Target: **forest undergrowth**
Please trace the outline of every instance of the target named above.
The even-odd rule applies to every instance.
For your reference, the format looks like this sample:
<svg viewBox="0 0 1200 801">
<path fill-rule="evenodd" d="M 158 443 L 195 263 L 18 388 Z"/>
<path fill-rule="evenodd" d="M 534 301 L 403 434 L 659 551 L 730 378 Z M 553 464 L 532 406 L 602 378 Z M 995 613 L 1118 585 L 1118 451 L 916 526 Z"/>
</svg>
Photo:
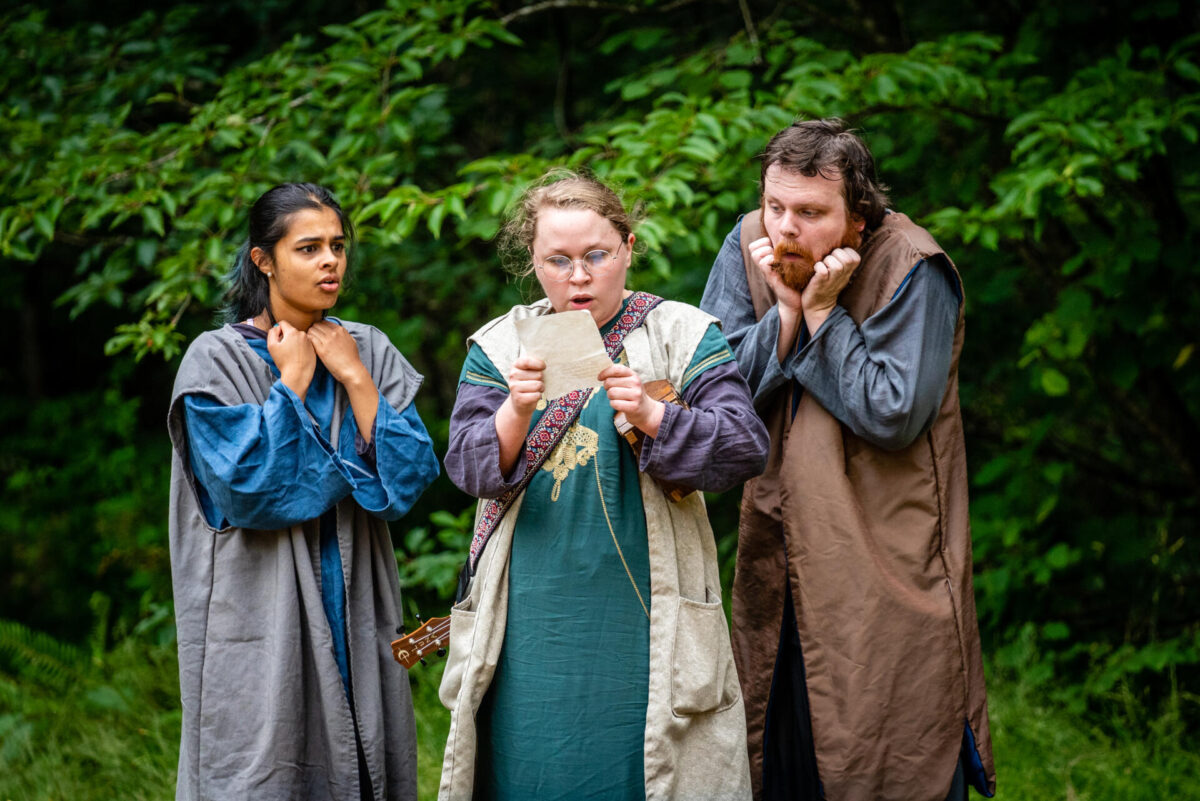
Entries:
<svg viewBox="0 0 1200 801">
<path fill-rule="evenodd" d="M 10 621 L 0 621 L 0 801 L 166 801 L 173 798 L 180 724 L 175 646 L 169 621 L 161 616 L 107 649 L 72 646 Z M 998 799 L 1145 800 L 1192 797 L 1200 777 L 1200 756 L 1184 742 L 1184 709 L 1200 700 L 1175 689 L 1159 709 L 1150 714 L 1120 686 L 1104 704 L 1080 714 L 1049 698 L 1044 687 L 1022 680 L 1033 672 L 1018 649 L 1008 648 L 988 664 L 990 710 L 998 777 Z M 417 721 L 419 799 L 435 799 L 450 716 L 436 696 L 444 662 L 437 660 L 410 672 Z"/>
</svg>

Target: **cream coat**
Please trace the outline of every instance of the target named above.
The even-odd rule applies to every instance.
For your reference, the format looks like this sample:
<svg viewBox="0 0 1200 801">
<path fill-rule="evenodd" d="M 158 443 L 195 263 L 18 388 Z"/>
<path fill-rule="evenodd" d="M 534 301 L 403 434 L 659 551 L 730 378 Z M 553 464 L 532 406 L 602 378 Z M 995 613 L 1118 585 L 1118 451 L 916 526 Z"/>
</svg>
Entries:
<svg viewBox="0 0 1200 801">
<path fill-rule="evenodd" d="M 709 800 L 750 799 L 751 791 L 745 736 L 745 715 L 722 604 L 716 548 L 701 493 L 694 493 L 676 505 L 669 502 L 651 478 L 643 473 L 640 479 L 649 540 L 650 604 L 649 680 L 644 759 L 646 799 Z M 522 502 L 519 497 L 494 533 L 481 557 L 466 598 L 452 609 L 449 657 L 439 695 L 452 714 L 439 795 L 442 801 L 471 799 L 474 789 L 474 770 L 477 746 L 475 716 L 494 674 L 504 641 L 508 598 L 508 571 L 513 532 Z M 664 301 L 649 314 L 642 326 L 629 334 L 624 345 L 631 366 L 644 381 L 666 378 L 678 387 L 696 349 L 713 318 L 686 304 Z M 517 319 L 550 313 L 548 300 L 518 307 L 470 337 L 504 375 L 520 352 L 514 324 Z"/>
</svg>

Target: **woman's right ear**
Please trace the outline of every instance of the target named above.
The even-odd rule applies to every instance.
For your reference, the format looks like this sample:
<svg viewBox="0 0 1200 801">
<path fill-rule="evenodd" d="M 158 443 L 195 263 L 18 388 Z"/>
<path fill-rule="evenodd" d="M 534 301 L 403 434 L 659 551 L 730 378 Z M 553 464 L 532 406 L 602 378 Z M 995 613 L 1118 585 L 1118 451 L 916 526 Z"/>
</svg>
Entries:
<svg viewBox="0 0 1200 801">
<path fill-rule="evenodd" d="M 271 260 L 264 250 L 258 246 L 251 249 L 249 256 L 251 260 L 255 265 L 259 271 L 269 278 L 273 276 Z"/>
</svg>

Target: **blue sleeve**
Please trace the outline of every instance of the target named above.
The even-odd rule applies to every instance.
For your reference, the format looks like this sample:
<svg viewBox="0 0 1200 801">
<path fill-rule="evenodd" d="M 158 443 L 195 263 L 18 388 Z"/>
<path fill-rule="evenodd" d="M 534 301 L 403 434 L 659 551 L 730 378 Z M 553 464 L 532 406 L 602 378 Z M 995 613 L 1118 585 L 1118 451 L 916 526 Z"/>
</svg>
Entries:
<svg viewBox="0 0 1200 801">
<path fill-rule="evenodd" d="M 778 307 L 772 306 L 760 321 L 756 319 L 741 248 L 739 221 L 725 239 L 712 267 L 700 304 L 701 309 L 721 320 L 723 331 L 736 359 L 740 371 L 750 387 L 756 405 L 760 405 L 772 394 L 790 381 L 786 372 L 790 364 L 781 365 L 776 355 L 779 327 Z"/>
<path fill-rule="evenodd" d="M 363 509 L 384 520 L 396 520 L 405 515 L 421 494 L 437 476 L 440 468 L 432 446 L 432 441 L 412 402 L 399 412 L 380 394 L 371 444 L 365 446 L 352 411 L 348 409 L 339 434 L 339 456 L 355 477 L 354 498 Z"/>
<path fill-rule="evenodd" d="M 880 448 L 892 451 L 906 447 L 932 425 L 938 413 L 951 365 L 961 290 L 949 265 L 940 256 L 917 262 L 890 301 L 858 327 L 843 307 L 837 305 L 823 324 L 788 365 L 789 373 L 831 413 L 858 435 Z"/>
<path fill-rule="evenodd" d="M 264 405 L 250 404 L 226 406 L 204 395 L 186 395 L 184 401 L 189 453 L 192 470 L 209 503 L 204 504 L 211 525 L 223 528 L 225 524 L 254 529 L 274 529 L 283 528 L 316 518 L 351 492 L 355 485 L 352 474 L 317 431 L 301 400 L 279 380 L 275 382 Z"/>
</svg>

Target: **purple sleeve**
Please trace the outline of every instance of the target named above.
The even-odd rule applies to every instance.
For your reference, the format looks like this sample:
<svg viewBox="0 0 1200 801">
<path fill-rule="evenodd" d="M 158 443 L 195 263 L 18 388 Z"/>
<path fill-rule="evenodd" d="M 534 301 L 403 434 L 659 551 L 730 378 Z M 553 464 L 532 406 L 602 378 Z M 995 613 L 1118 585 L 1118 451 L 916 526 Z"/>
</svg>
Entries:
<svg viewBox="0 0 1200 801">
<path fill-rule="evenodd" d="M 368 443 L 356 427 L 355 432 L 355 453 L 370 467 L 376 469 L 376 451 L 374 439 Z"/>
<path fill-rule="evenodd" d="M 758 475 L 765 469 L 770 441 L 765 427 L 754 411 L 748 386 L 739 371 L 736 362 L 730 361 L 705 370 L 687 386 L 682 396 L 691 408 L 687 409 L 671 404 L 667 404 L 657 437 L 646 439 L 639 469 L 657 478 L 680 483 L 706 491 L 724 491 Z"/>
<path fill-rule="evenodd" d="M 510 477 L 501 475 L 499 463 L 499 443 L 494 421 L 496 412 L 509 394 L 505 390 L 462 382 L 459 387 L 449 426 L 449 442 L 445 462 L 447 474 L 454 484 L 466 493 L 478 498 L 495 498 L 518 484 L 523 473 L 524 451 L 519 455 Z"/>
</svg>

